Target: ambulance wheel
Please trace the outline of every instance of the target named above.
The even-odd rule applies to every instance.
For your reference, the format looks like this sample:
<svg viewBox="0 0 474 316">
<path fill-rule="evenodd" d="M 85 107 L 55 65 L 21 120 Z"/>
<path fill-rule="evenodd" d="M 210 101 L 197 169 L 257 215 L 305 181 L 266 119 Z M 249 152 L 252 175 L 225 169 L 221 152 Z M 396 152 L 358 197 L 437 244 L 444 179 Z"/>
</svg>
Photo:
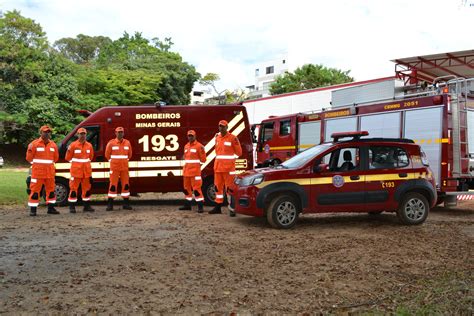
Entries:
<svg viewBox="0 0 474 316">
<path fill-rule="evenodd" d="M 203 183 L 202 190 L 204 197 L 206 206 L 207 205 L 215 205 L 215 201 L 216 193 L 214 183 L 214 181 L 212 177 L 208 177 L 207 179 L 206 177 Z"/>
<path fill-rule="evenodd" d="M 287 195 L 279 195 L 272 199 L 268 206 L 266 210 L 266 214 L 267 220 L 270 225 L 275 228 L 283 229 L 287 229 L 293 227 L 296 223 L 298 218 L 299 210 L 298 204 L 294 197 Z"/>
<path fill-rule="evenodd" d="M 63 206 L 67 204 L 68 197 L 69 193 L 69 185 L 68 180 L 61 178 L 56 178 L 55 182 L 56 184 L 55 188 L 56 200 L 56 204 L 59 206 Z"/>
<path fill-rule="evenodd" d="M 426 198 L 421 193 L 411 192 L 404 195 L 397 211 L 397 215 L 399 219 L 403 224 L 408 225 L 418 225 L 423 223 L 426 219 L 428 215 L 429 211 L 429 204 Z"/>
</svg>

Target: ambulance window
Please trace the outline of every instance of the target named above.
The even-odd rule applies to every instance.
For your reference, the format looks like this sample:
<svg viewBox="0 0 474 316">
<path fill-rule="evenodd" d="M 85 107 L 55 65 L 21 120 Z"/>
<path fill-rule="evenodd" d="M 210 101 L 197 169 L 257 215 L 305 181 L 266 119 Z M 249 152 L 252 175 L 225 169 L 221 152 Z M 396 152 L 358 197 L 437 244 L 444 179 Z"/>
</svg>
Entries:
<svg viewBox="0 0 474 316">
<path fill-rule="evenodd" d="M 262 141 L 264 142 L 272 139 L 273 134 L 274 122 L 263 123 L 262 134 Z"/>
<path fill-rule="evenodd" d="M 369 169 L 383 169 L 400 168 L 405 167 L 409 165 L 409 158 L 407 152 L 403 149 L 398 147 L 384 146 L 371 146 L 369 149 Z"/>
<path fill-rule="evenodd" d="M 95 152 L 99 150 L 100 141 L 100 127 L 98 126 L 86 126 L 88 127 L 84 127 L 87 131 L 87 141 L 91 143 Z"/>
<path fill-rule="evenodd" d="M 291 120 L 283 120 L 285 121 L 280 121 L 280 136 L 283 136 L 290 135 L 291 131 Z"/>
</svg>

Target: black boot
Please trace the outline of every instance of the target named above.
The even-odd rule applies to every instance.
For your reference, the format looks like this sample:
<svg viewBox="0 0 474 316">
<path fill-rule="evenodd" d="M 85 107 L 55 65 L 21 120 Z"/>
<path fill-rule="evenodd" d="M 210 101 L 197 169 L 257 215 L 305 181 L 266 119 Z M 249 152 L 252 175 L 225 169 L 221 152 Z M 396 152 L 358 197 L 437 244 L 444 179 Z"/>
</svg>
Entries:
<svg viewBox="0 0 474 316">
<path fill-rule="evenodd" d="M 107 207 L 106 206 L 106 211 L 113 211 L 113 198 L 108 198 Z"/>
<path fill-rule="evenodd" d="M 36 211 L 37 213 L 37 207 L 30 207 L 30 216 L 35 216 L 37 215 Z"/>
<path fill-rule="evenodd" d="M 130 205 L 129 198 L 124 198 L 124 203 L 122 208 L 126 210 L 133 210 L 133 209 Z"/>
<path fill-rule="evenodd" d="M 200 213 L 203 213 L 203 203 L 202 201 L 198 201 L 197 203 L 198 207 L 198 211 L 196 212 Z"/>
<path fill-rule="evenodd" d="M 54 214 L 52 215 L 60 214 L 55 208 L 53 203 L 49 203 L 48 206 L 47 214 Z"/>
<path fill-rule="evenodd" d="M 210 212 L 209 210 L 209 214 L 222 214 L 221 208 L 221 204 L 217 204 Z"/>
<path fill-rule="evenodd" d="M 184 206 L 179 207 L 179 210 L 191 210 L 191 202 L 189 200 L 185 200 Z"/>
<path fill-rule="evenodd" d="M 234 205 L 234 201 L 232 196 L 228 196 L 229 204 L 228 203 L 229 216 L 231 217 L 235 217 L 236 215 Z"/>
<path fill-rule="evenodd" d="M 94 212 L 95 210 L 90 206 L 90 202 L 88 201 L 84 201 L 83 204 L 84 202 L 83 212 Z"/>
<path fill-rule="evenodd" d="M 69 205 L 69 209 L 70 213 L 76 213 L 75 204 L 70 203 L 72 204 Z"/>
</svg>

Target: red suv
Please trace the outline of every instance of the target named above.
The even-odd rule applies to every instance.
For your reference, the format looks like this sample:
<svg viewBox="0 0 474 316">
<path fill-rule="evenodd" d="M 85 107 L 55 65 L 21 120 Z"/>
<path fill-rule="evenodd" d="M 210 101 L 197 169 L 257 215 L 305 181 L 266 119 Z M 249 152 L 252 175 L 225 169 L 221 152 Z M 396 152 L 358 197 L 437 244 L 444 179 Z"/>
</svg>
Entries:
<svg viewBox="0 0 474 316">
<path fill-rule="evenodd" d="M 369 132 L 362 132 L 338 133 L 332 134 L 333 142 L 323 143 L 306 150 L 277 166 L 252 170 L 239 175 L 235 181 L 236 186 L 232 200 L 237 213 L 254 216 L 265 217 L 274 228 L 289 228 L 295 225 L 300 213 L 361 212 L 376 214 L 386 211 L 396 212 L 402 224 L 413 225 L 424 223 L 431 207 L 435 205 L 437 198 L 435 180 L 424 152 L 410 139 L 364 138 Z"/>
</svg>

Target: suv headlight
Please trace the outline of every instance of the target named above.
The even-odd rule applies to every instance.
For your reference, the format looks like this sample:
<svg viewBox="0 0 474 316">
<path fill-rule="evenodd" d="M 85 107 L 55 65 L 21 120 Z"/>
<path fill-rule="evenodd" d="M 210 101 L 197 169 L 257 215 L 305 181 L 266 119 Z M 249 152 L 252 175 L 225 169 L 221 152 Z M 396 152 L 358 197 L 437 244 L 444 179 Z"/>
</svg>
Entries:
<svg viewBox="0 0 474 316">
<path fill-rule="evenodd" d="M 263 182 L 264 178 L 263 174 L 256 174 L 242 178 L 239 184 L 240 186 L 244 186 L 257 185 Z"/>
</svg>

